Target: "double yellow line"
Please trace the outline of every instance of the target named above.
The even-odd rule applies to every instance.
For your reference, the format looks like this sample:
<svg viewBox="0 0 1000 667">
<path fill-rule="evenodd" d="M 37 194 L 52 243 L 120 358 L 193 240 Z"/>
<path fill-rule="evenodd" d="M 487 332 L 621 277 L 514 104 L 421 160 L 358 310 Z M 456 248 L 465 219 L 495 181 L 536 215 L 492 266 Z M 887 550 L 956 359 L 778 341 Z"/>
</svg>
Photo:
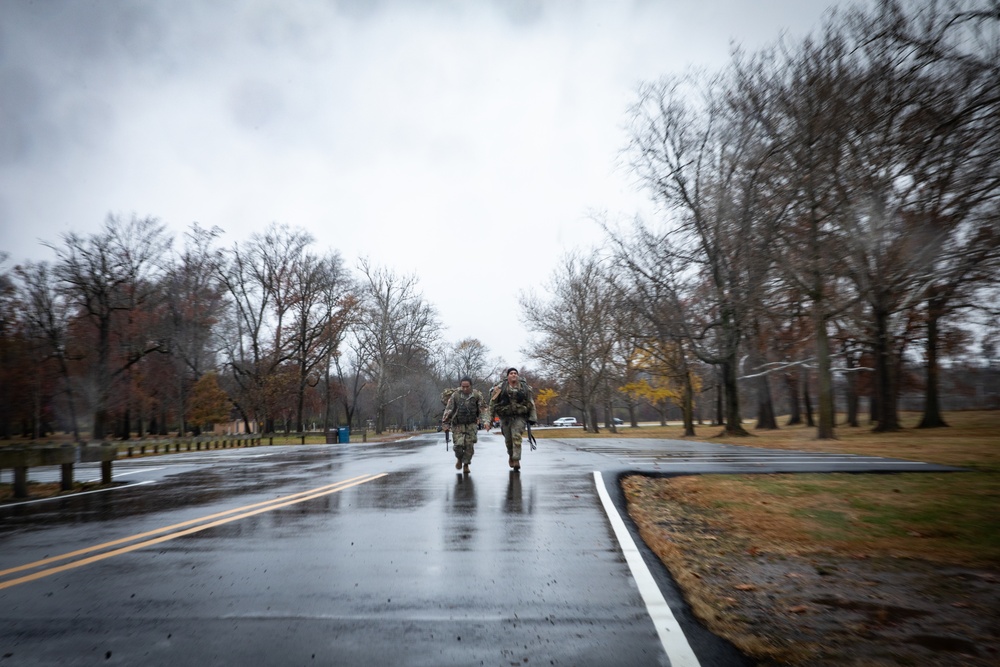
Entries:
<svg viewBox="0 0 1000 667">
<path fill-rule="evenodd" d="M 0 578 L 23 571 L 39 569 L 52 563 L 76 558 L 95 552 L 104 552 L 0 582 L 0 590 L 96 562 L 108 558 L 202 531 L 234 521 L 338 492 L 384 477 L 387 472 L 374 475 L 363 475 L 298 493 L 229 510 L 190 520 L 36 561 L 0 571 Z M 123 544 L 128 545 L 107 551 L 103 550 Z M 156 535 L 160 537 L 147 539 Z"/>
</svg>

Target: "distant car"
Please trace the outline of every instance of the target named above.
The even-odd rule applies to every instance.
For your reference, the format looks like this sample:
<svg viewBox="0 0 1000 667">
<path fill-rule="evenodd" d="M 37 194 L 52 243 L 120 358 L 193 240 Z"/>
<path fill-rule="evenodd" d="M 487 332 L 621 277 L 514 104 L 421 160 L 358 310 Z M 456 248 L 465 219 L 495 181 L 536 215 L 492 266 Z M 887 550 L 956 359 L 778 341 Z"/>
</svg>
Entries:
<svg viewBox="0 0 1000 667">
<path fill-rule="evenodd" d="M 613 421 L 613 422 L 616 426 L 621 425 L 624 423 L 622 419 L 615 417 L 614 416 Z"/>
<path fill-rule="evenodd" d="M 557 419 L 553 422 L 554 426 L 564 427 L 577 426 L 579 421 L 574 417 L 565 417 Z"/>
</svg>

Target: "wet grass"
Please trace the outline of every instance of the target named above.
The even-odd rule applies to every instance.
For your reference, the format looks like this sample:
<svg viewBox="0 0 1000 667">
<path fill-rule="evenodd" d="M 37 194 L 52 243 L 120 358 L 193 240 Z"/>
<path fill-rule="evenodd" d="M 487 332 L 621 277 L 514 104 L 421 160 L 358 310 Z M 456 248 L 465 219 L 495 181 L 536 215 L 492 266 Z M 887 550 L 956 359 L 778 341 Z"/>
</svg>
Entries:
<svg viewBox="0 0 1000 667">
<path fill-rule="evenodd" d="M 964 411 L 945 414 L 945 420 L 951 425 L 947 428 L 919 429 L 920 413 L 904 412 L 899 416 L 903 429 L 889 433 L 875 433 L 870 425 L 855 427 L 845 426 L 842 414 L 835 430 L 836 439 L 816 440 L 816 428 L 803 425 L 783 426 L 776 430 L 755 430 L 752 420 L 743 424 L 750 434 L 746 437 L 722 436 L 720 426 L 696 425 L 696 436 L 684 437 L 682 426 L 672 423 L 667 426 L 644 424 L 637 427 L 618 426 L 615 433 L 602 427 L 598 434 L 586 433 L 580 428 L 536 429 L 536 438 L 649 438 L 734 444 L 745 446 L 816 452 L 846 453 L 896 458 L 1000 472 L 1000 411 Z M 784 417 L 779 423 L 787 421 Z"/>
<path fill-rule="evenodd" d="M 916 429 L 920 414 L 903 413 L 904 429 L 893 433 L 874 433 L 871 428 L 837 428 L 837 440 L 816 440 L 815 429 L 802 426 L 787 427 L 774 431 L 756 431 L 749 437 L 720 437 L 718 427 L 701 427 L 699 436 L 684 438 L 680 425 L 620 427 L 616 435 L 603 430 L 599 437 L 624 438 L 664 438 L 805 451 L 862 454 L 923 461 L 964 468 L 967 473 L 720 475 L 687 477 L 658 481 L 671 487 L 688 502 L 712 511 L 716 523 L 745 534 L 748 539 L 797 548 L 809 543 L 815 549 L 850 554 L 860 551 L 896 555 L 918 555 L 940 561 L 1000 565 L 1000 520 L 996 508 L 1000 506 L 1000 411 L 972 411 L 945 414 L 949 428 Z M 541 429 L 539 437 L 595 437 L 575 429 Z"/>
<path fill-rule="evenodd" d="M 711 524 L 738 535 L 759 548 L 791 553 L 820 552 L 852 556 L 858 555 L 921 558 L 943 563 L 1000 567 L 1000 522 L 996 509 L 1000 504 L 1000 474 L 971 472 L 965 473 L 720 475 L 716 476 L 695 476 L 655 481 L 671 488 L 668 495 L 704 509 Z"/>
<path fill-rule="evenodd" d="M 933 610 L 935 622 L 968 629 L 996 601 L 1000 567 L 1000 411 L 946 414 L 950 428 L 914 429 L 918 415 L 904 415 L 904 424 L 912 426 L 896 433 L 879 434 L 867 429 L 838 429 L 839 440 L 815 440 L 813 429 L 798 427 L 758 433 L 748 438 L 721 438 L 705 427 L 695 440 L 784 449 L 874 455 L 952 465 L 969 471 L 952 473 L 707 475 L 664 478 L 630 476 L 623 483 L 629 510 L 645 541 L 671 571 L 700 618 L 751 655 L 780 664 L 844 664 L 853 653 L 873 657 L 883 650 L 898 653 L 892 660 L 924 660 L 920 650 L 962 652 L 938 642 L 899 644 L 888 623 L 858 624 L 848 608 L 788 601 L 798 591 L 825 595 L 846 605 L 861 604 L 877 589 L 880 603 L 893 598 Z M 978 582 L 975 594 L 961 585 L 947 595 L 915 588 L 938 586 L 928 573 L 944 567 L 951 571 L 950 579 Z M 622 429 L 619 437 L 681 438 L 679 426 Z M 788 569 L 778 580 L 798 582 L 798 589 L 780 589 L 765 574 L 777 566 Z M 819 579 L 807 586 L 802 567 L 814 563 Z M 823 629 L 814 645 L 807 629 Z M 963 655 L 959 664 L 984 664 Z M 826 650 L 834 657 L 823 662 L 817 657 Z M 804 632 L 798 641 L 780 639 Z M 835 639 L 844 627 L 851 631 Z"/>
</svg>

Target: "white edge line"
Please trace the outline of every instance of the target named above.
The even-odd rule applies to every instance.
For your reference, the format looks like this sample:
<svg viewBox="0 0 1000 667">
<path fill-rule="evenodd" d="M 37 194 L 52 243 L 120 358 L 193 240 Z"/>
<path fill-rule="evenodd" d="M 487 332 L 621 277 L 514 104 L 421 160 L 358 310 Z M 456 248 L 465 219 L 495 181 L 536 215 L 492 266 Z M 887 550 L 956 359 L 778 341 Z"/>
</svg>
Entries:
<svg viewBox="0 0 1000 667">
<path fill-rule="evenodd" d="M 629 532 L 608 494 L 601 473 L 594 470 L 595 485 L 623 553 L 672 667 L 700 667 L 700 663 L 644 561 Z"/>
<path fill-rule="evenodd" d="M 147 480 L 124 485 L 120 486 L 75 493 L 31 500 L 14 503 L 0 505 L 0 511 L 6 508 L 55 500 L 65 499 L 85 495 L 129 488 L 135 486 L 155 483 L 155 480 Z"/>
<path fill-rule="evenodd" d="M 118 470 L 114 474 L 117 478 L 125 475 L 138 474 L 144 472 L 149 472 L 162 469 L 168 466 L 160 466 L 156 467 L 139 467 L 134 469 L 122 471 Z"/>
</svg>

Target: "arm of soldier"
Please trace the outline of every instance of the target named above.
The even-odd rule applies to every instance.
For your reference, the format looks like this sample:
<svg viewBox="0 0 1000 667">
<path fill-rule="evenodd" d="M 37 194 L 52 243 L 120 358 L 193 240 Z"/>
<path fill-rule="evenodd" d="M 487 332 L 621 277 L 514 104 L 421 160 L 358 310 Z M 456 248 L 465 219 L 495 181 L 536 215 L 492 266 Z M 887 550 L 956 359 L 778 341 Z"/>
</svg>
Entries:
<svg viewBox="0 0 1000 667">
<path fill-rule="evenodd" d="M 492 421 L 490 405 L 486 400 L 482 393 L 477 390 L 478 396 L 479 415 L 478 418 L 479 422 L 487 425 L 491 425 Z"/>
<path fill-rule="evenodd" d="M 538 420 L 536 407 L 535 402 L 533 396 L 533 392 L 529 389 L 529 400 L 530 408 L 528 417 L 528 421 L 529 421 L 533 424 L 537 423 Z"/>
<path fill-rule="evenodd" d="M 452 418 L 455 411 L 455 403 L 454 394 L 449 398 L 444 410 L 442 417 L 442 429 L 446 431 L 450 430 Z"/>
<path fill-rule="evenodd" d="M 496 406 L 500 391 L 500 385 L 498 384 L 491 389 L 488 407 L 490 420 L 491 425 L 496 415 Z"/>
</svg>

